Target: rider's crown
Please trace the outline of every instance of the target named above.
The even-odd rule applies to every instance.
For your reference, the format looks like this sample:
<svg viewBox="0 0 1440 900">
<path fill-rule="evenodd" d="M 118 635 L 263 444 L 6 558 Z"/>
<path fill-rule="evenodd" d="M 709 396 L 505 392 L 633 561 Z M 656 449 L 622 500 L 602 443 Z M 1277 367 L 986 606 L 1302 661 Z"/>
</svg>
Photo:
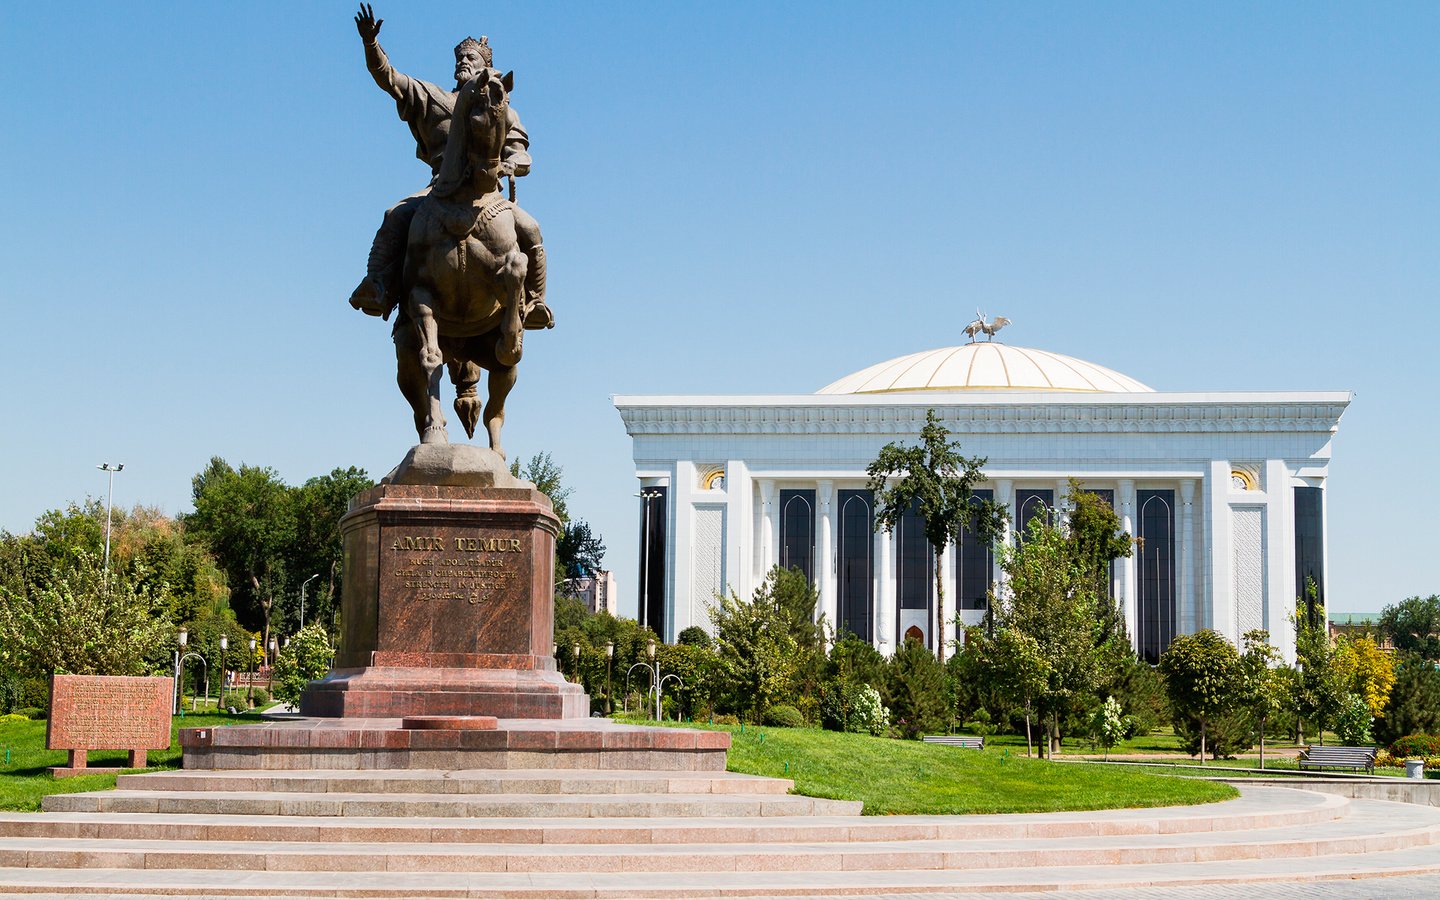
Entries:
<svg viewBox="0 0 1440 900">
<path fill-rule="evenodd" d="M 468 37 L 455 47 L 455 54 L 458 59 L 462 52 L 468 49 L 473 49 L 478 51 L 484 64 L 488 68 L 492 66 L 492 49 L 488 43 L 488 36 L 482 36 L 478 41 L 472 37 Z"/>
</svg>

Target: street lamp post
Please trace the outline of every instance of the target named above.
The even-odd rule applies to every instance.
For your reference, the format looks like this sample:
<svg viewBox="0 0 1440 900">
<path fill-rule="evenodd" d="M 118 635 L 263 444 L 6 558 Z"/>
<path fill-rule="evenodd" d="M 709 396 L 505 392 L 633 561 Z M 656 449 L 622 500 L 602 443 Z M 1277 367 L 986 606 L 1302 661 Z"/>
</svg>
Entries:
<svg viewBox="0 0 1440 900">
<path fill-rule="evenodd" d="M 255 673 L 255 655 L 257 647 L 257 643 L 256 639 L 252 637 L 248 642 L 249 652 L 249 675 L 247 685 L 247 705 L 249 709 L 254 709 L 253 692 Z"/>
<path fill-rule="evenodd" d="M 611 641 L 606 644 L 607 675 L 606 698 L 606 704 L 605 711 L 607 715 L 611 714 L 613 710 L 612 693 L 613 695 L 612 678 L 612 670 L 614 651 L 614 643 Z"/>
<path fill-rule="evenodd" d="M 268 662 L 267 679 L 267 693 L 273 697 L 273 669 L 279 649 L 277 639 L 272 636 L 268 645 L 269 653 L 267 657 Z"/>
<path fill-rule="evenodd" d="M 627 692 L 629 675 L 637 668 L 644 669 L 651 676 L 653 698 L 656 722 L 661 721 L 663 693 L 663 686 L 666 681 L 672 680 L 683 689 L 683 682 L 675 673 L 662 675 L 657 654 L 656 642 L 652 639 L 647 642 L 646 652 L 649 662 L 636 662 L 627 673 Z"/>
<path fill-rule="evenodd" d="M 106 461 L 96 467 L 109 474 L 109 488 L 107 496 L 107 518 L 105 532 L 104 557 L 104 572 L 108 580 L 108 571 L 110 552 L 111 518 L 111 512 L 113 505 L 113 491 L 114 475 L 124 469 L 124 463 L 113 466 Z"/>
<path fill-rule="evenodd" d="M 181 681 L 181 659 L 188 642 L 188 630 L 183 628 L 178 631 L 176 648 L 174 652 L 174 687 L 175 691 L 173 712 L 177 714 L 181 712 L 181 700 L 183 692 Z"/>
<path fill-rule="evenodd" d="M 643 491 L 635 496 L 642 498 L 643 509 L 644 553 L 644 562 L 638 614 L 639 625 L 643 628 L 647 627 L 648 609 L 650 559 L 652 554 L 651 541 L 651 509 L 652 501 L 662 496 L 662 492 L 656 491 Z"/>
<path fill-rule="evenodd" d="M 221 677 L 220 688 L 217 695 L 217 715 L 224 703 L 224 695 L 228 686 L 228 671 L 226 667 L 226 653 L 228 649 L 228 636 L 222 634 L 219 639 L 219 645 L 221 653 Z"/>
<path fill-rule="evenodd" d="M 303 582 L 300 591 L 300 628 L 303 629 L 305 622 L 305 602 L 306 588 L 309 583 L 319 577 L 319 573 L 315 573 Z"/>
<path fill-rule="evenodd" d="M 582 683 L 580 668 L 581 655 L 581 644 L 577 641 L 572 648 L 573 652 L 574 672 L 576 683 Z"/>
</svg>

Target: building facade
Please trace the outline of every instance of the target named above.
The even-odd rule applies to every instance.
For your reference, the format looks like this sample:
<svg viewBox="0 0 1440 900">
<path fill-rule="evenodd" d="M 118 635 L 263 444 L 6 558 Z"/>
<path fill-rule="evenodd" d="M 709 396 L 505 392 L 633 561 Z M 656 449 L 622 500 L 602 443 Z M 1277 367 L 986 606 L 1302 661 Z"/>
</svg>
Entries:
<svg viewBox="0 0 1440 900">
<path fill-rule="evenodd" d="M 1009 541 L 1038 513 L 1062 512 L 1070 478 L 1111 501 L 1126 531 L 1139 539 L 1134 556 L 1115 562 L 1111 587 L 1138 653 L 1153 661 L 1176 635 L 1212 627 L 1236 643 L 1248 629 L 1267 628 L 1280 651 L 1293 657 L 1292 611 L 1309 578 L 1324 592 L 1326 567 L 1326 482 L 1332 442 L 1350 392 L 1159 393 L 1119 373 L 1073 358 L 992 341 L 918 353 L 872 366 L 807 395 L 709 396 L 617 396 L 614 401 L 631 436 L 641 492 L 639 618 L 670 642 L 688 625 L 710 626 L 707 608 L 719 590 L 750 594 L 773 565 L 800 566 L 817 586 L 826 619 L 891 654 L 908 633 L 934 648 L 933 557 L 918 517 L 906 517 L 893 532 L 878 532 L 865 469 L 888 441 L 914 443 L 932 408 L 967 455 L 987 458 L 978 494 L 1004 503 L 1010 510 Z M 941 556 L 946 605 L 967 625 L 983 620 L 991 590 L 1003 577 L 992 549 L 969 536 Z M 956 639 L 953 622 L 939 638 Z"/>
</svg>

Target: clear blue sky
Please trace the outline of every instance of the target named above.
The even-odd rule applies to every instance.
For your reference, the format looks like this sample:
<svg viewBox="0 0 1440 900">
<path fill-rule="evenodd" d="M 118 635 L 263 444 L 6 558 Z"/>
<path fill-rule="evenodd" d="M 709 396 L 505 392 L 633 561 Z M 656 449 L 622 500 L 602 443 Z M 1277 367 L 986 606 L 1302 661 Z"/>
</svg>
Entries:
<svg viewBox="0 0 1440 900">
<path fill-rule="evenodd" d="M 530 336 L 506 431 L 512 455 L 550 450 L 575 491 L 570 508 L 602 533 L 632 611 L 638 519 L 629 444 L 610 394 L 806 392 L 881 359 L 957 342 L 977 305 L 1012 318 L 1008 341 L 1091 359 L 1163 390 L 1350 389 L 1357 395 L 1335 440 L 1329 499 L 1332 610 L 1373 610 L 1411 594 L 1440 591 L 1434 538 L 1440 314 L 1440 7 L 1432 3 L 619 4 L 382 3 L 382 42 L 401 71 L 445 84 L 459 38 L 488 33 L 500 68 L 516 70 L 515 104 L 530 131 L 536 164 L 519 197 L 545 228 L 556 330 Z M 388 327 L 347 307 L 382 210 L 427 181 L 393 105 L 366 75 L 349 3 L 223 3 L 8 4 L 0 30 L 3 297 L 0 527 L 23 532 L 41 511 L 105 492 L 99 461 L 124 462 L 115 502 L 187 510 L 190 478 L 211 457 L 274 467 L 291 483 L 352 463 L 379 477 L 414 443 L 407 408 L 395 389 Z"/>
</svg>

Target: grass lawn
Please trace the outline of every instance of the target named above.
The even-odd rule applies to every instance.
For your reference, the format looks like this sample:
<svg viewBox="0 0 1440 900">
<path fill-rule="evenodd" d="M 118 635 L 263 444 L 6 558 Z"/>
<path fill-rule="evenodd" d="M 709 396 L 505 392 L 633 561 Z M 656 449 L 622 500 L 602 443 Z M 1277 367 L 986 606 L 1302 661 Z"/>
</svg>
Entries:
<svg viewBox="0 0 1440 900">
<path fill-rule="evenodd" d="M 45 750 L 46 721 L 0 722 L 0 810 L 37 811 L 42 797 L 54 793 L 72 793 L 112 788 L 115 783 L 115 772 L 58 779 L 51 778 L 47 770 L 50 766 L 64 765 L 69 757 L 65 750 Z M 172 741 L 169 749 L 150 751 L 147 758 L 151 768 L 179 768 L 181 758 L 178 737 L 179 728 L 235 724 L 260 721 L 258 714 L 250 713 L 233 716 L 224 713 L 177 716 L 172 719 Z M 91 751 L 87 758 L 91 767 L 124 765 L 129 756 L 125 751 Z"/>
<path fill-rule="evenodd" d="M 1228 785 L 1148 773 L 1127 767 L 1076 765 L 1028 759 L 1005 747 L 980 751 L 807 728 L 688 725 L 684 726 L 730 731 L 733 739 L 727 763 L 729 771 L 794 779 L 797 792 L 808 796 L 863 801 L 865 814 L 958 814 L 1039 812 L 1181 805 L 1220 801 L 1238 796 Z"/>
</svg>

